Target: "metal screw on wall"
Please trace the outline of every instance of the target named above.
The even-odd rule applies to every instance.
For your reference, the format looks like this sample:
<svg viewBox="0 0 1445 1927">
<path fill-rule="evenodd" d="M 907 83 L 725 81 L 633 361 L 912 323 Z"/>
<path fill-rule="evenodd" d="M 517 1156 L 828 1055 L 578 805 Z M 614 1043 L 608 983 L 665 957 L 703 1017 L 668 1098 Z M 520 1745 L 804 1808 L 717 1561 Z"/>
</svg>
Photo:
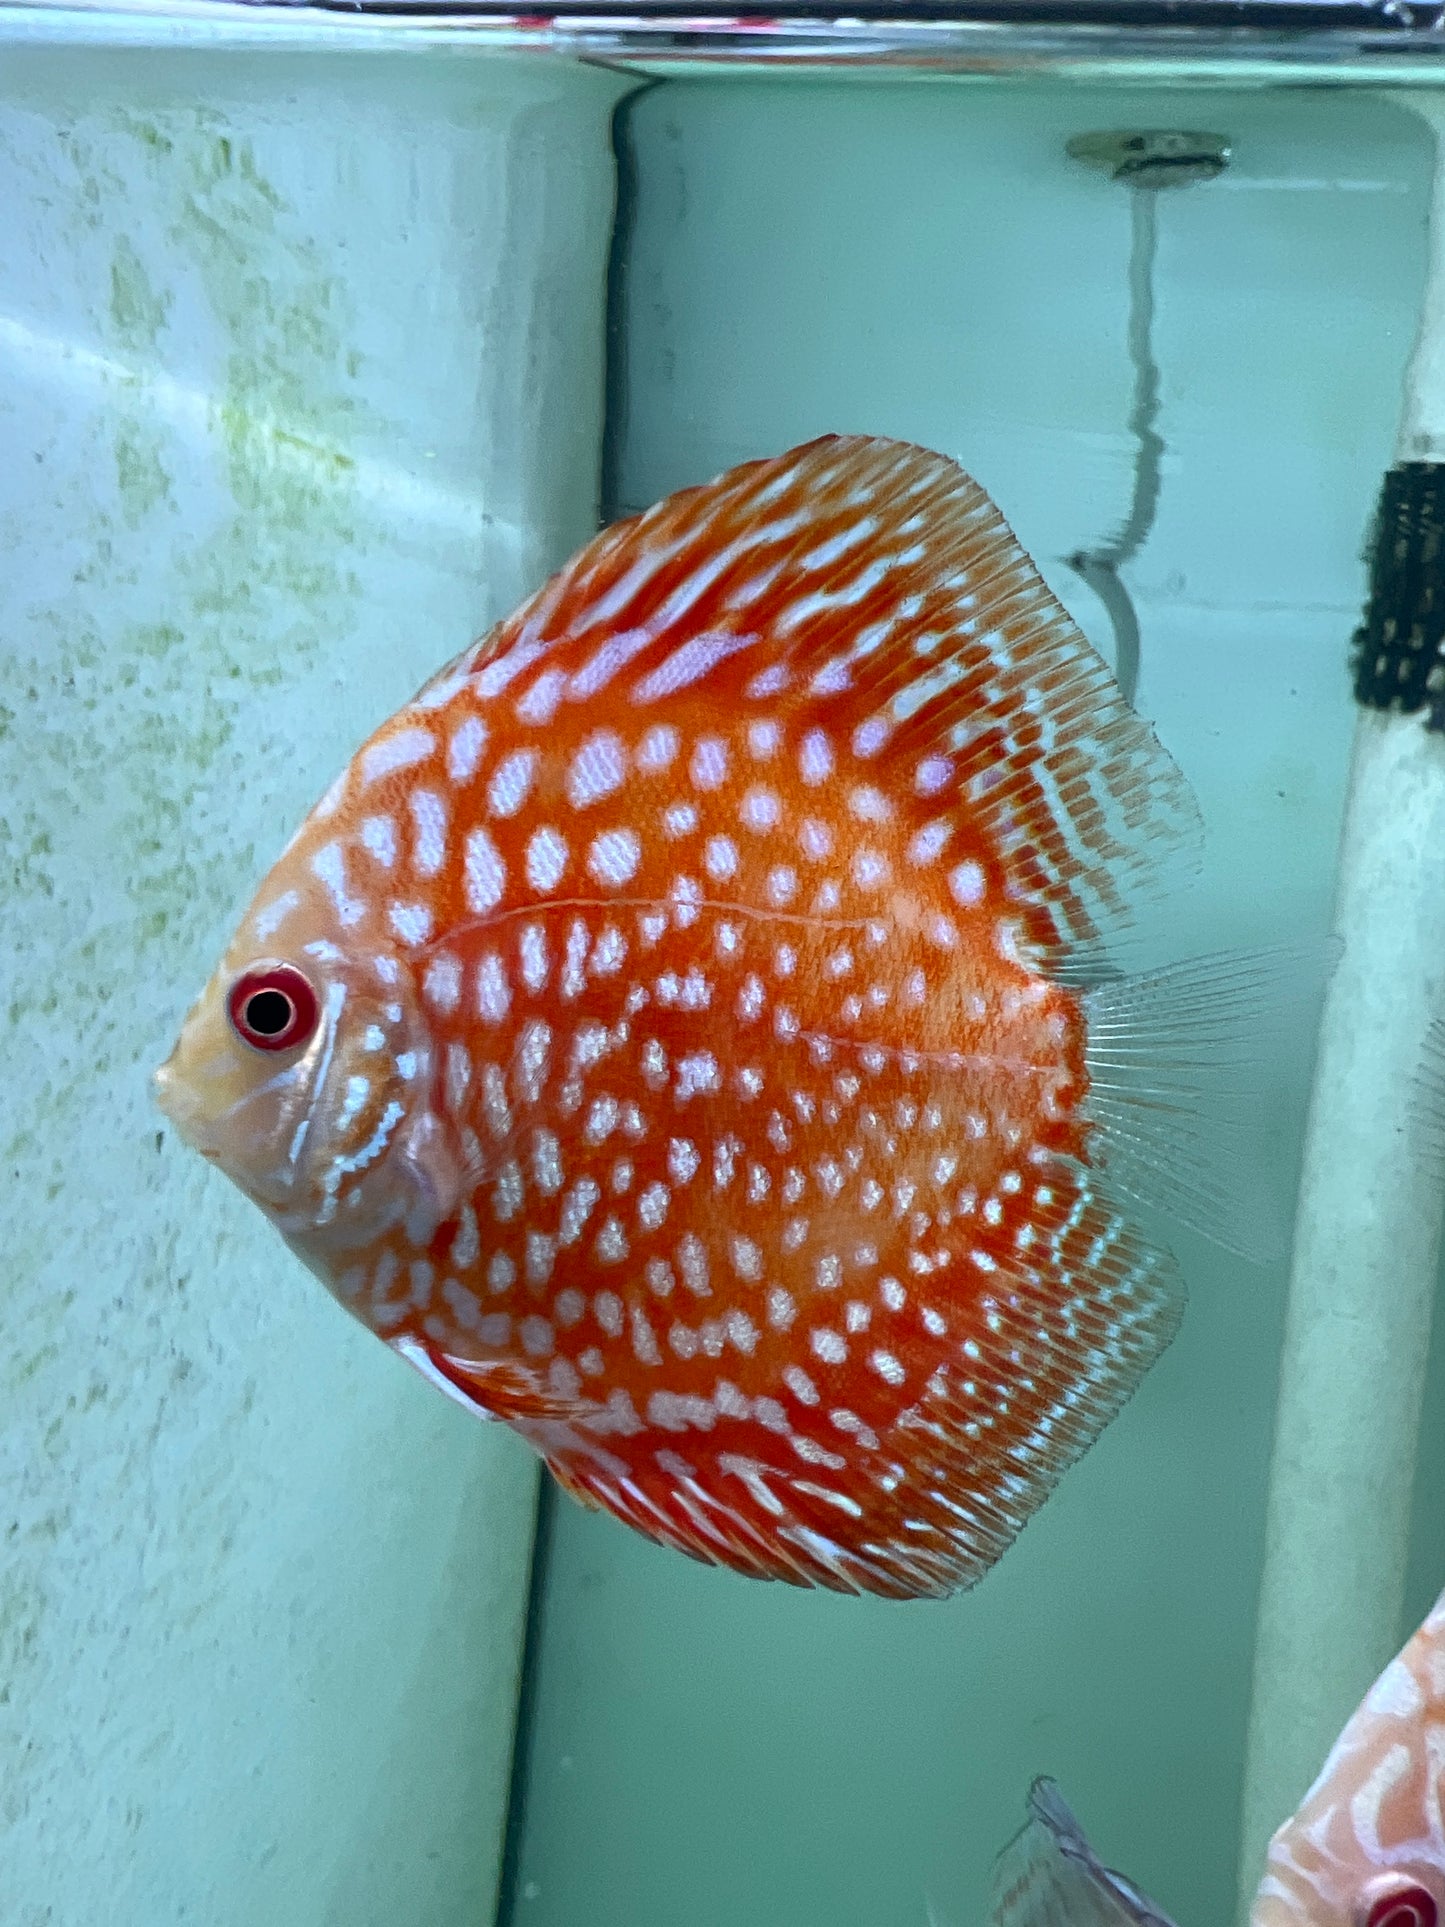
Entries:
<svg viewBox="0 0 1445 1927">
<path fill-rule="evenodd" d="M 1118 571 L 1143 547 L 1157 514 L 1164 443 L 1156 428 L 1159 403 L 1159 372 L 1153 349 L 1154 271 L 1157 242 L 1157 195 L 1160 190 L 1214 180 L 1228 165 L 1231 146 L 1224 135 L 1186 130 L 1135 130 L 1086 133 L 1069 138 L 1065 148 L 1071 158 L 1102 171 L 1131 190 L 1132 232 L 1129 272 L 1128 348 L 1135 379 L 1128 428 L 1136 443 L 1130 507 L 1116 532 L 1100 546 L 1076 553 L 1067 560 L 1103 604 L 1115 634 L 1115 673 L 1126 698 L 1133 702 L 1141 663 L 1138 614 Z"/>
</svg>

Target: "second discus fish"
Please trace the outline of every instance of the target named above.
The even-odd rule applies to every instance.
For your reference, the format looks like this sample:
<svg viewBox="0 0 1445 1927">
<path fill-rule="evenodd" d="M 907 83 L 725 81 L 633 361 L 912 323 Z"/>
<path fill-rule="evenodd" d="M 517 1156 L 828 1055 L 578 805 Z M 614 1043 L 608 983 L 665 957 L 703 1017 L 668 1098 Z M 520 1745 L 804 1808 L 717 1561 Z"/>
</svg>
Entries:
<svg viewBox="0 0 1445 1927">
<path fill-rule="evenodd" d="M 1250 1927 L 1439 1927 L 1445 1910 L 1445 1600 L 1443 1594 L 1410 1641 L 1382 1673 L 1349 1720 L 1300 1806 L 1275 1832 L 1249 1918 Z M 1027 1825 L 999 1858 L 988 1927 L 1173 1927 L 1173 1922 L 1127 1878 L 1101 1864 L 1052 1780 L 1040 1779 L 1029 1792 Z"/>
</svg>

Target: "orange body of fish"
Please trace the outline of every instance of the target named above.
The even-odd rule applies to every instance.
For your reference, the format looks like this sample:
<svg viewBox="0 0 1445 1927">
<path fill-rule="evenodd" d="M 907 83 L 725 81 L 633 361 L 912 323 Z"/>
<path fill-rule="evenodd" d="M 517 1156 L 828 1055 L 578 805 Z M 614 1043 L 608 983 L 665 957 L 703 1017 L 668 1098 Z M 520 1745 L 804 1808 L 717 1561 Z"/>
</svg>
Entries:
<svg viewBox="0 0 1445 1927">
<path fill-rule="evenodd" d="M 456 1397 L 528 1436 L 566 1488 L 666 1544 L 758 1576 L 901 1596 L 946 1593 L 985 1570 L 1170 1339 L 1182 1302 L 1172 1261 L 1136 1231 L 1103 1182 L 1114 1088 L 1099 1051 L 1128 1060 L 1134 1015 L 1162 998 L 1082 985 L 1098 942 L 1196 825 L 1189 791 L 978 487 L 951 462 L 903 443 L 832 437 L 677 495 L 601 536 L 365 743 L 266 879 L 160 1077 L 161 1099 L 185 1136 L 241 1185 L 348 1309 Z M 1128 1126 L 1114 1145 L 1125 1168 L 1148 1132 Z"/>
</svg>

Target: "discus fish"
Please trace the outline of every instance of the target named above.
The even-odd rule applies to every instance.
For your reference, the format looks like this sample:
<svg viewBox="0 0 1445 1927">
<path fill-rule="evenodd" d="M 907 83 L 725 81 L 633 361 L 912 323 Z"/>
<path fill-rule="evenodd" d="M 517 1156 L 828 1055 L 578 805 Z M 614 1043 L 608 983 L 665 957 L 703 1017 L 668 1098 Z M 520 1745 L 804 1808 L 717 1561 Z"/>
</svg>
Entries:
<svg viewBox="0 0 1445 1927">
<path fill-rule="evenodd" d="M 528 1437 L 566 1489 L 664 1543 L 756 1576 L 899 1596 L 945 1593 L 980 1576 L 1173 1336 L 1183 1296 L 1174 1264 L 1129 1222 L 1101 1177 L 1165 1195 L 1228 1240 L 1233 1199 L 1187 1115 L 1199 1065 L 1258 1000 L 1260 972 L 1238 959 L 1080 988 L 1101 966 L 1100 944 L 1198 832 L 1186 782 L 1045 586 L 985 493 L 948 459 L 900 442 L 830 437 L 683 492 L 601 535 L 365 742 L 265 880 L 157 1081 L 178 1130 L 248 1193 L 346 1307 L 454 1397 Z"/>
<path fill-rule="evenodd" d="M 1251 1927 L 1438 1927 L 1445 1909 L 1445 1597 L 1443 1593 L 1424 1623 L 1377 1680 L 1345 1727 L 1303 1803 L 1271 1839 L 1264 1875 L 1251 1908 Z M 1173 1923 L 1129 1881 L 1100 1864 L 1052 1781 L 1038 1781 L 1029 1795 L 1029 1822 L 997 1863 L 990 1927 L 1173 1927 Z"/>
</svg>

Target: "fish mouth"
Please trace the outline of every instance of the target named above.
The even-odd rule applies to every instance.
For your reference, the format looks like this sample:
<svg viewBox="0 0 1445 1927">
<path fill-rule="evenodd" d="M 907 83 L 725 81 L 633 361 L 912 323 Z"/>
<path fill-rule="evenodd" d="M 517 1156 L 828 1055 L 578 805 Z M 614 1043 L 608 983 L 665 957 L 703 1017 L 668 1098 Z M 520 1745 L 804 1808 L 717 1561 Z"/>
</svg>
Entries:
<svg viewBox="0 0 1445 1927">
<path fill-rule="evenodd" d="M 175 1071 L 173 1059 L 168 1059 L 151 1073 L 150 1084 L 153 1099 L 159 1109 L 187 1141 L 191 1142 L 191 1128 L 195 1121 L 195 1102 Z"/>
<path fill-rule="evenodd" d="M 162 1115 L 169 1120 L 181 1142 L 212 1164 L 220 1163 L 220 1151 L 214 1137 L 214 1125 L 208 1125 L 204 1111 L 188 1081 L 178 1073 L 169 1057 L 164 1064 L 150 1073 L 150 1093 Z"/>
<path fill-rule="evenodd" d="M 209 1115 L 192 1082 L 177 1069 L 174 1054 L 151 1073 L 150 1083 L 153 1100 L 187 1146 L 213 1162 L 217 1160 L 216 1121 Z"/>
<path fill-rule="evenodd" d="M 275 1079 L 237 1099 L 226 1089 L 209 1087 L 204 1066 L 198 1070 L 193 1061 L 178 1063 L 184 1048 L 179 1044 L 169 1059 L 151 1073 L 152 1097 L 183 1143 L 240 1186 L 263 1211 L 274 1215 L 294 1208 L 299 1179 L 292 1160 L 274 1155 L 266 1148 L 276 1135 L 276 1121 L 267 1108 L 276 1105 L 277 1091 Z M 284 1135 L 294 1141 L 294 1124 Z"/>
</svg>

